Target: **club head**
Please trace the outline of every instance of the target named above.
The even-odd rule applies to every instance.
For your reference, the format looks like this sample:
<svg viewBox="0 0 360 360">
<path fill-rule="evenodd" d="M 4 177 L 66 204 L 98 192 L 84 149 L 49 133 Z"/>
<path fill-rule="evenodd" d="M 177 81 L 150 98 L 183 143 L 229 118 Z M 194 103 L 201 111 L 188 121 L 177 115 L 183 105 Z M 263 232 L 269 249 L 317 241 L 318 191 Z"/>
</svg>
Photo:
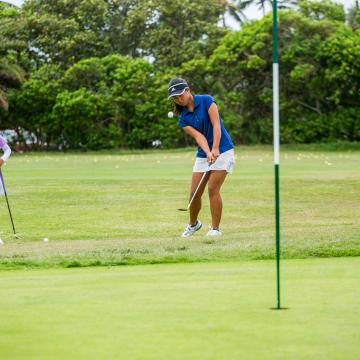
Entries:
<svg viewBox="0 0 360 360">
<path fill-rule="evenodd" d="M 179 208 L 176 210 L 181 211 L 188 211 L 188 209 L 186 208 Z"/>
</svg>

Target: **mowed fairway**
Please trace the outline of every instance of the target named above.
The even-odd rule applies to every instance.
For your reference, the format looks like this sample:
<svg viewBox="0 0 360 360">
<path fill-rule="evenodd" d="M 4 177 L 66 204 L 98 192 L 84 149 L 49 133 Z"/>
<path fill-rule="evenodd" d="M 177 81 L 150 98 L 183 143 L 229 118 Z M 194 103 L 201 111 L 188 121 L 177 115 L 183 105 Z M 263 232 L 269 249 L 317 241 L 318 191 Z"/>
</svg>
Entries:
<svg viewBox="0 0 360 360">
<path fill-rule="evenodd" d="M 106 265 L 242 259 L 271 259 L 274 253 L 274 192 L 272 147 L 240 147 L 236 150 L 237 162 L 234 174 L 228 177 L 223 187 L 224 213 L 222 225 L 223 237 L 215 241 L 204 236 L 210 223 L 208 199 L 205 193 L 201 218 L 205 226 L 195 237 L 185 240 L 179 237 L 187 221 L 187 214 L 175 210 L 187 204 L 194 150 L 133 152 L 87 153 L 69 154 L 47 153 L 14 155 L 3 171 L 17 229 L 21 236 L 19 240 L 13 238 L 4 198 L 0 204 L 0 227 L 5 245 L 0 248 L 0 268 Z M 304 146 L 300 148 L 286 147 L 281 152 L 281 199 L 282 249 L 284 258 L 343 256 L 360 256 L 360 151 L 350 147 L 341 151 L 330 151 Z M 49 243 L 42 243 L 44 237 L 49 238 Z"/>
<path fill-rule="evenodd" d="M 274 262 L 270 261 L 252 261 L 199 264 L 175 264 L 69 269 L 29 270 L 8 271 L 0 277 L 1 296 L 0 301 L 1 330 L 0 335 L 0 358 L 5 359 L 191 359 L 281 359 L 352 360 L 359 359 L 360 345 L 360 257 L 350 258 L 289 260 L 284 261 L 283 271 L 284 277 L 283 291 L 284 305 L 289 306 L 288 310 L 277 311 L 268 309 L 275 304 Z"/>
</svg>

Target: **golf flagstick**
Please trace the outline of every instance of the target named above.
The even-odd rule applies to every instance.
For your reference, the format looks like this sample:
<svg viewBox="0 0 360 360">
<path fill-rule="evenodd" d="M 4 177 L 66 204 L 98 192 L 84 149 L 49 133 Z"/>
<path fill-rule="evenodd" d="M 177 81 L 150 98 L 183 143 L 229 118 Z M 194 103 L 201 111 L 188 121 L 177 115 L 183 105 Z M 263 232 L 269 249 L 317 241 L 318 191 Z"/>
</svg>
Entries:
<svg viewBox="0 0 360 360">
<path fill-rule="evenodd" d="M 187 207 L 188 208 L 180 208 L 177 210 L 182 211 L 187 211 L 189 210 L 194 199 L 197 194 L 199 189 L 203 182 L 207 174 L 210 170 L 211 164 L 209 164 L 207 169 L 202 176 L 200 181 L 189 203 Z"/>
<path fill-rule="evenodd" d="M 8 209 L 11 221 L 14 234 L 16 234 L 16 232 L 14 224 L 10 207 L 6 191 L 3 177 L 1 169 L 0 170 L 0 175 L 1 185 L 0 194 L 2 194 L 2 192 L 5 196 Z"/>
</svg>

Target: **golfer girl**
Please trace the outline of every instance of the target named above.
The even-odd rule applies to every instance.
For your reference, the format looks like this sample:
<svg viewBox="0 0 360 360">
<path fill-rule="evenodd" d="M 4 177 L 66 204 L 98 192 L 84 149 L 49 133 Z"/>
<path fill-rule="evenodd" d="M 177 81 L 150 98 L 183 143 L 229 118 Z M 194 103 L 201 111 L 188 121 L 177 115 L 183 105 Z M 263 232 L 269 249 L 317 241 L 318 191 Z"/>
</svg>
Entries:
<svg viewBox="0 0 360 360">
<path fill-rule="evenodd" d="M 1 168 L 3 164 L 7 161 L 10 156 L 11 152 L 11 150 L 6 141 L 1 135 L 0 137 L 0 148 L 3 152 L 3 156 L 0 159 L 0 168 Z"/>
<path fill-rule="evenodd" d="M 197 218 L 201 209 L 201 198 L 207 183 L 210 202 L 210 206 L 212 219 L 212 224 L 206 236 L 221 236 L 220 225 L 222 210 L 222 199 L 220 194 L 220 190 L 228 173 L 231 173 L 234 165 L 234 146 L 230 137 L 224 126 L 219 114 L 217 106 L 213 98 L 209 95 L 198 95 L 192 94 L 186 81 L 180 78 L 173 78 L 168 85 L 168 98 L 173 100 L 175 112 L 179 117 L 179 126 L 188 134 L 194 138 L 198 145 L 198 149 L 193 170 L 191 186 L 190 199 L 192 198 L 199 184 L 201 184 L 190 206 L 190 218 L 189 223 L 181 237 L 188 237 L 192 235 L 202 227 L 202 222 Z M 205 171 L 206 173 L 204 180 L 200 183 Z"/>
</svg>

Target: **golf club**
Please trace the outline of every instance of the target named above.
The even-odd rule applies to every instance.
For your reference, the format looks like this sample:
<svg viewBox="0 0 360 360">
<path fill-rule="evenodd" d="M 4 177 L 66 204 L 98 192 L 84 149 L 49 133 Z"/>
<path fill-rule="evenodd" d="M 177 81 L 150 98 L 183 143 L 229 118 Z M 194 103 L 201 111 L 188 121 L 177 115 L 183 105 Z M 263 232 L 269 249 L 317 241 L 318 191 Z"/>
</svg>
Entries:
<svg viewBox="0 0 360 360">
<path fill-rule="evenodd" d="M 9 213 L 11 221 L 14 234 L 16 234 L 15 228 L 14 224 L 10 207 L 6 191 L 3 177 L 1 169 L 0 170 L 0 177 L 2 185 L 2 186 L 6 200 Z"/>
<path fill-rule="evenodd" d="M 180 208 L 176 210 L 180 211 L 187 211 L 189 210 L 194 199 L 197 194 L 200 187 L 209 171 L 210 171 L 211 163 L 209 163 L 207 170 L 206 170 L 202 176 L 202 177 L 191 199 L 187 207 L 188 208 Z"/>
</svg>

